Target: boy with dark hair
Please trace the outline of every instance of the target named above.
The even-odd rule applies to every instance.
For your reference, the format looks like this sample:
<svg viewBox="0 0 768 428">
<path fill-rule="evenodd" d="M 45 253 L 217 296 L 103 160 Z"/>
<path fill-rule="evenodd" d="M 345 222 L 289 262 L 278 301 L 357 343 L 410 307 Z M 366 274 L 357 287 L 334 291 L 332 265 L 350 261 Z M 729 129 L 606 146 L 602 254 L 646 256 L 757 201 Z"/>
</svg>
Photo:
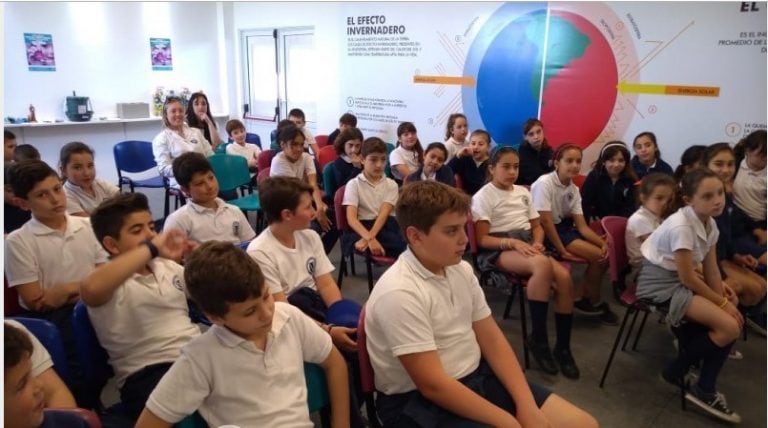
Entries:
<svg viewBox="0 0 768 428">
<path fill-rule="evenodd" d="M 18 229 L 31 218 L 31 213 L 27 210 L 21 208 L 18 199 L 14 194 L 10 184 L 9 172 L 12 162 L 5 162 L 4 175 L 4 233 L 7 234 L 12 232 Z"/>
<path fill-rule="evenodd" d="M 319 148 L 311 132 L 305 127 L 306 123 L 305 113 L 300 109 L 297 108 L 290 110 L 288 118 L 304 135 L 304 151 L 310 152 L 316 159 L 319 153 Z"/>
<path fill-rule="evenodd" d="M 13 151 L 13 162 L 20 162 L 24 160 L 40 160 L 41 156 L 37 148 L 36 148 L 30 144 L 22 144 L 16 146 Z"/>
<path fill-rule="evenodd" d="M 184 268 L 172 260 L 179 259 L 191 247 L 183 232 L 172 229 L 157 235 L 146 196 L 140 193 L 128 193 L 118 195 L 101 203 L 91 215 L 94 232 L 103 246 L 112 256 L 112 260 L 94 271 L 81 282 L 81 299 L 87 306 L 88 313 L 100 344 L 107 352 L 114 370 L 124 416 L 135 422 L 152 390 L 179 355 L 182 347 L 201 332 L 190 320 L 183 279 Z"/>
<path fill-rule="evenodd" d="M 360 251 L 370 250 L 373 255 L 396 257 L 405 250 L 406 245 L 393 212 L 398 196 L 398 186 L 394 180 L 383 175 L 387 159 L 387 146 L 379 137 L 370 137 L 364 141 L 361 147 L 361 154 L 363 161 L 363 171 L 346 184 L 343 201 L 348 223 L 352 231 L 343 235 L 342 246 L 345 255 L 351 253 L 353 249 Z"/>
<path fill-rule="evenodd" d="M 254 238 L 255 234 L 247 218 L 239 208 L 226 202 L 218 197 L 219 187 L 211 165 L 204 155 L 194 152 L 187 152 L 173 160 L 173 173 L 183 192 L 189 196 L 190 200 L 184 205 L 169 215 L 165 222 L 164 228 L 176 228 L 185 232 L 189 238 L 198 242 L 204 242 L 210 240 L 223 240 L 236 244 L 248 241 Z"/>
<path fill-rule="evenodd" d="M 344 113 L 339 120 L 339 124 L 338 128 L 333 131 L 328 137 L 328 145 L 334 145 L 336 139 L 340 133 L 345 131 L 348 129 L 357 127 L 357 120 L 356 116 L 351 113 Z"/>
<path fill-rule="evenodd" d="M 6 129 L 4 131 L 4 161 L 9 162 L 13 161 L 13 154 L 14 150 L 17 145 L 16 137 L 14 133 Z"/>
<path fill-rule="evenodd" d="M 273 426 L 312 426 L 306 401 L 307 393 L 303 366 L 305 361 L 321 365 L 325 372 L 330 398 L 333 427 L 349 426 L 349 409 L 346 365 L 329 338 L 314 322 L 291 305 L 275 301 L 257 264 L 241 250 L 227 243 L 208 241 L 187 257 L 185 277 L 190 295 L 214 324 L 207 332 L 184 347 L 180 356 L 152 393 L 136 426 L 140 428 L 155 427 L 168 427 L 196 411 L 212 426 L 234 424 L 244 427 Z"/>
<path fill-rule="evenodd" d="M 433 426 L 445 426 L 453 424 L 507 426 L 597 427 L 597 423 L 590 415 L 542 387 L 527 382 L 512 348 L 493 318 L 472 268 L 462 257 L 467 243 L 465 229 L 470 199 L 456 189 L 435 181 L 422 181 L 404 186 L 395 210 L 399 224 L 407 239 L 408 249 L 380 278 L 366 305 L 365 325 L 369 355 L 374 370 L 376 388 L 380 393 L 377 404 L 378 414 L 386 426 L 421 427 L 426 419 Z"/>
<path fill-rule="evenodd" d="M 255 144 L 246 144 L 247 131 L 244 125 L 240 120 L 234 119 L 228 121 L 225 126 L 226 131 L 229 137 L 234 142 L 226 146 L 226 153 L 232 155 L 236 155 L 244 157 L 247 161 L 249 169 L 253 175 L 258 169 L 258 157 L 261 152 L 260 148 Z"/>
<path fill-rule="evenodd" d="M 79 405 L 84 408 L 92 405 L 81 389 L 86 386 L 78 382 L 80 371 L 76 356 L 71 321 L 72 310 L 79 297 L 79 282 L 107 259 L 107 255 L 96 240 L 87 218 L 71 216 L 66 213 L 67 202 L 61 181 L 55 171 L 47 164 L 37 159 L 12 164 L 8 172 L 10 184 L 17 201 L 22 209 L 31 211 L 31 219 L 18 229 L 8 235 L 5 242 L 5 268 L 9 287 L 16 287 L 21 305 L 26 311 L 24 315 L 48 320 L 59 328 L 66 353 L 69 367 L 77 384 L 71 386 Z"/>
</svg>

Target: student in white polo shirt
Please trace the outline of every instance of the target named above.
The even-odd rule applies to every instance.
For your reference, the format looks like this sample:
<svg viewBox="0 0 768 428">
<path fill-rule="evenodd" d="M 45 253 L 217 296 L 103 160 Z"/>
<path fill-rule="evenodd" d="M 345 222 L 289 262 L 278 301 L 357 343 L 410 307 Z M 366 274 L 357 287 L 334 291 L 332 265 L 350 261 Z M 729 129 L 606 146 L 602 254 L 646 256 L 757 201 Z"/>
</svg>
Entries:
<svg viewBox="0 0 768 428">
<path fill-rule="evenodd" d="M 113 184 L 97 178 L 95 169 L 93 149 L 81 142 L 71 142 L 64 145 L 60 151 L 60 163 L 61 173 L 64 180 L 64 189 L 67 195 L 67 212 L 71 215 L 87 217 L 102 201 L 120 193 L 120 189 Z"/>
<path fill-rule="evenodd" d="M 176 228 L 186 232 L 189 238 L 198 242 L 213 240 L 227 241 L 237 245 L 255 238 L 255 234 L 245 214 L 237 207 L 227 203 L 219 197 L 219 186 L 211 165 L 204 155 L 194 152 L 187 152 L 173 160 L 173 173 L 182 190 L 190 199 L 187 204 L 179 208 L 168 216 L 163 228 Z"/>
<path fill-rule="evenodd" d="M 739 424 L 741 417 L 729 409 L 724 396 L 715 389 L 716 380 L 734 342 L 739 336 L 744 320 L 738 308 L 735 293 L 723 281 L 718 266 L 716 249 L 719 233 L 714 217 L 721 214 L 725 206 L 725 193 L 724 184 L 714 171 L 704 168 L 698 168 L 686 173 L 679 186 L 685 206 L 669 217 L 642 243 L 641 250 L 644 260 L 637 281 L 637 297 L 651 300 L 660 305 L 668 305 L 667 323 L 678 331 L 679 340 L 684 349 L 662 373 L 663 380 L 678 386 L 686 382 L 686 399 L 724 421 Z M 702 361 L 699 377 L 695 383 L 687 385 L 686 376 L 691 366 Z M 703 272 L 703 279 L 697 271 Z M 682 326 L 684 319 L 688 324 Z"/>
<path fill-rule="evenodd" d="M 504 426 L 596 427 L 597 423 L 590 415 L 541 386 L 527 382 L 515 354 L 493 317 L 471 266 L 462 259 L 468 240 L 465 231 L 470 198 L 456 189 L 435 181 L 421 181 L 404 187 L 396 206 L 396 215 L 410 246 L 381 277 L 366 304 L 365 331 L 378 397 L 377 412 L 385 426 L 409 427 L 474 426 Z"/>
<path fill-rule="evenodd" d="M 5 242 L 5 271 L 9 287 L 15 287 L 18 293 L 21 306 L 28 311 L 24 315 L 48 320 L 59 328 L 67 357 L 69 368 L 76 382 L 72 387 L 72 391 L 81 406 L 93 405 L 81 388 L 81 382 L 77 382 L 80 369 L 76 356 L 71 321 L 72 310 L 79 297 L 79 282 L 97 266 L 107 261 L 107 255 L 96 239 L 87 218 L 70 216 L 66 212 L 67 201 L 60 179 L 50 166 L 39 160 L 29 160 L 13 164 L 8 173 L 12 190 L 22 208 L 31 211 L 32 217 L 27 223 L 7 236 Z"/>
<path fill-rule="evenodd" d="M 172 260 L 179 259 L 190 248 L 184 232 L 172 229 L 158 235 L 155 231 L 146 196 L 139 192 L 120 195 L 104 202 L 92 213 L 92 224 L 96 236 L 113 257 L 112 261 L 98 268 L 81 282 L 81 298 L 87 306 L 88 313 L 100 344 L 107 350 L 120 394 L 124 416 L 135 422 L 153 388 L 179 355 L 182 346 L 201 333 L 199 328 L 190 321 L 183 277 L 184 268 Z"/>
<path fill-rule="evenodd" d="M 329 337 L 317 324 L 292 305 L 275 301 L 256 262 L 238 248 L 223 242 L 207 242 L 188 256 L 185 267 L 185 278 L 190 295 L 214 324 L 207 332 L 184 347 L 180 356 L 152 393 L 136 426 L 140 428 L 169 427 L 197 410 L 209 426 L 217 427 L 228 424 L 244 427 L 312 427 L 307 405 L 307 391 L 304 373 L 304 361 L 318 364 L 325 370 L 331 409 L 331 422 L 334 427 L 349 427 L 349 409 L 346 365 L 338 350 L 333 346 Z"/>
<path fill-rule="evenodd" d="M 590 228 L 584 217 L 579 190 L 572 179 L 579 174 L 582 158 L 582 149 L 574 144 L 564 144 L 554 152 L 553 159 L 555 170 L 538 178 L 531 187 L 534 208 L 539 212 L 541 225 L 547 238 L 545 243 L 550 250 L 556 251 L 563 260 L 586 260 L 588 264 L 581 283 L 577 288 L 583 290 L 583 297 L 574 303 L 574 309 L 587 315 L 598 315 L 601 322 L 611 325 L 618 324 L 618 317 L 610 308 L 607 303 L 601 301 L 601 285 L 604 274 L 608 267 L 608 243 Z"/>
<path fill-rule="evenodd" d="M 370 137 L 364 141 L 361 147 L 361 153 L 363 160 L 363 171 L 346 184 L 343 201 L 348 223 L 352 231 L 342 236 L 342 249 L 345 255 L 352 253 L 353 248 L 359 251 L 370 250 L 373 255 L 385 255 L 391 257 L 396 257 L 405 250 L 406 245 L 394 215 L 394 207 L 397 201 L 398 193 L 397 183 L 383 174 L 387 158 L 387 146 L 379 137 Z"/>
</svg>

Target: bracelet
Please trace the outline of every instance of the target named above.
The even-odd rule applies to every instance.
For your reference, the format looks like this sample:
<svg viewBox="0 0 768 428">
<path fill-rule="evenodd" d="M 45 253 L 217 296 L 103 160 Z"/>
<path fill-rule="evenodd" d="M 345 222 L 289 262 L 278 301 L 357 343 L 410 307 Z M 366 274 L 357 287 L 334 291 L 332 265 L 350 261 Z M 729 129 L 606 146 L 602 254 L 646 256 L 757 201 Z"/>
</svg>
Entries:
<svg viewBox="0 0 768 428">
<path fill-rule="evenodd" d="M 719 308 L 723 308 L 727 305 L 729 301 L 727 297 L 724 296 L 723 298 L 723 302 L 719 305 Z"/>
<path fill-rule="evenodd" d="M 149 250 L 151 255 L 151 259 L 153 259 L 159 256 L 159 250 L 156 245 L 149 239 L 146 240 L 142 242 L 147 246 Z"/>
<path fill-rule="evenodd" d="M 332 328 L 336 325 L 328 323 L 330 324 L 327 324 L 328 329 L 327 330 L 327 331 L 330 336 Z"/>
</svg>

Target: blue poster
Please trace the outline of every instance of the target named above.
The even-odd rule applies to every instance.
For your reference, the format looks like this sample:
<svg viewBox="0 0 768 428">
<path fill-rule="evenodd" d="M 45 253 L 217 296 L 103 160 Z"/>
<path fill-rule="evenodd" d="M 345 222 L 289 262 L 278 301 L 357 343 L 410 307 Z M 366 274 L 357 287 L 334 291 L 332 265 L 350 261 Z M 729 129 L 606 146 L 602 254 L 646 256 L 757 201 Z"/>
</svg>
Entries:
<svg viewBox="0 0 768 428">
<path fill-rule="evenodd" d="M 172 61 L 171 42 L 169 38 L 150 38 L 150 46 L 152 70 L 158 71 L 159 70 L 173 70 Z"/>
<path fill-rule="evenodd" d="M 25 43 L 27 60 L 29 71 L 55 71 L 55 61 L 53 43 L 51 34 L 28 33 L 24 33 L 24 39 Z"/>
</svg>

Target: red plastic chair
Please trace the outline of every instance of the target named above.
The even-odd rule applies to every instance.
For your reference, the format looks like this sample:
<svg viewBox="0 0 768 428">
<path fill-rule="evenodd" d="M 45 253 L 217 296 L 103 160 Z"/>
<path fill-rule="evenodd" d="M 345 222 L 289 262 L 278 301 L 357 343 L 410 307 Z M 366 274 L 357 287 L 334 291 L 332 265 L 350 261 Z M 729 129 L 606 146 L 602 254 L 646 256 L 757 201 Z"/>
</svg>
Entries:
<svg viewBox="0 0 768 428">
<path fill-rule="evenodd" d="M 573 178 L 573 182 L 581 191 L 582 186 L 586 179 L 586 176 L 584 175 L 580 175 L 580 174 L 574 177 Z"/>
<path fill-rule="evenodd" d="M 266 178 L 270 176 L 270 172 L 271 168 L 268 166 L 262 169 L 260 168 L 258 173 L 257 176 L 257 184 L 260 183 Z"/>
<path fill-rule="evenodd" d="M 466 193 L 464 188 L 463 181 L 460 175 L 458 174 L 454 174 L 455 186 L 458 189 L 465 192 Z"/>
<path fill-rule="evenodd" d="M 258 155 L 257 162 L 259 171 L 271 167 L 271 162 L 273 155 L 273 150 L 268 149 L 263 151 Z"/>
<path fill-rule="evenodd" d="M 385 256 L 379 256 L 373 255 L 368 249 L 364 252 L 353 250 L 352 254 L 348 254 L 351 260 L 357 254 L 364 257 L 366 265 L 369 293 L 373 289 L 373 276 L 372 265 L 375 264 L 378 266 L 389 266 L 395 263 L 396 258 Z M 346 209 L 343 205 L 344 192 L 346 187 L 345 185 L 336 190 L 334 197 L 334 205 L 336 220 L 336 225 L 341 234 L 350 233 L 352 232 L 347 221 Z M 341 266 L 338 273 L 337 282 L 338 286 L 341 287 L 343 276 L 347 268 L 346 259 L 347 257 L 342 250 L 341 257 Z"/>
<path fill-rule="evenodd" d="M 70 414 L 78 417 L 84 421 L 88 426 L 90 428 L 102 428 L 102 424 L 100 418 L 93 411 L 81 408 L 44 408 L 44 413 L 50 414 L 63 413 Z"/>
<path fill-rule="evenodd" d="M 315 141 L 318 146 L 319 149 L 322 149 L 324 147 L 328 146 L 328 135 L 317 135 L 314 137 Z"/>
<path fill-rule="evenodd" d="M 382 426 L 377 416 L 376 411 L 374 397 L 375 389 L 374 374 L 369 355 L 367 351 L 367 338 L 365 330 L 365 306 L 363 306 L 360 315 L 357 328 L 357 352 L 359 363 L 361 386 L 362 391 L 364 395 L 366 408 L 366 413 L 372 426 L 379 428 Z"/>
<path fill-rule="evenodd" d="M 629 261 L 626 251 L 625 238 L 625 234 L 627 223 L 627 218 L 616 216 L 607 216 L 602 218 L 600 222 L 606 236 L 609 247 L 609 275 L 615 289 L 620 286 L 619 281 L 621 280 L 622 272 L 627 268 Z"/>
<path fill-rule="evenodd" d="M 325 146 L 320 149 L 318 156 L 318 161 L 321 172 L 325 166 L 330 163 L 334 161 L 338 158 L 338 154 L 333 146 Z"/>
</svg>

